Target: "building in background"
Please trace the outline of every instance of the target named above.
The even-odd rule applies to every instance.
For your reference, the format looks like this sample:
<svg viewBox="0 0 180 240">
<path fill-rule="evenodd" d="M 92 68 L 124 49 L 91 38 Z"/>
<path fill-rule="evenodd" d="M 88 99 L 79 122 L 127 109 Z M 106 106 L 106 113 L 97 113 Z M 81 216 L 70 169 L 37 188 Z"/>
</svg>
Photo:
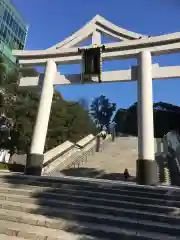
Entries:
<svg viewBox="0 0 180 240">
<path fill-rule="evenodd" d="M 0 54 L 4 57 L 8 64 L 16 63 L 16 59 L 12 56 L 12 49 L 20 49 L 20 50 L 24 49 L 26 41 L 28 31 L 28 27 L 23 18 L 16 8 L 13 4 L 11 0 L 0 0 Z"/>
</svg>

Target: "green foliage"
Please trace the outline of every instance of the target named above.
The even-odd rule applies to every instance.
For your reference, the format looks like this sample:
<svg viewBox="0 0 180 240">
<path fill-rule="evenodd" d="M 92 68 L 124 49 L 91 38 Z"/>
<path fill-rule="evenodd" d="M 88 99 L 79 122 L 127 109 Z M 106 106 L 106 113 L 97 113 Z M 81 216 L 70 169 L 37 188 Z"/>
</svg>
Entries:
<svg viewBox="0 0 180 240">
<path fill-rule="evenodd" d="M 87 135 L 91 133 L 95 134 L 96 130 L 95 126 L 92 122 L 87 111 L 77 102 L 68 102 L 62 99 L 60 100 L 62 101 L 57 100 L 53 100 L 48 132 L 46 143 L 46 149 L 49 149 L 49 145 L 52 146 L 50 147 L 55 146 L 64 141 L 69 140 L 73 142 L 76 142 Z"/>
<path fill-rule="evenodd" d="M 0 170 L 8 170 L 8 164 L 4 163 L 0 163 Z"/>
<path fill-rule="evenodd" d="M 24 170 L 25 166 L 20 164 L 17 164 L 13 163 L 15 164 L 0 163 L 0 170 L 8 170 L 12 172 L 24 172 Z"/>
<path fill-rule="evenodd" d="M 3 89 L 3 103 L 1 104 L 0 111 L 1 115 L 3 113 L 9 121 L 13 122 L 12 127 L 10 127 L 11 135 L 11 140 L 9 144 L 12 153 L 16 150 L 20 153 L 28 153 L 31 142 L 32 135 L 37 112 L 40 95 L 39 91 L 30 91 L 30 89 L 22 89 L 18 88 L 18 82 L 20 76 L 36 76 L 40 74 L 34 69 L 28 68 L 22 68 L 18 70 L 16 69 L 13 71 L 8 73 L 6 81 L 1 84 L 1 89 Z M 54 147 L 67 140 L 76 142 L 88 134 L 97 132 L 95 126 L 92 122 L 87 110 L 82 107 L 78 102 L 68 102 L 64 100 L 59 92 L 55 91 L 53 98 L 51 113 L 48 130 L 45 149 L 46 150 L 50 149 Z M 0 76 L 4 74 L 4 70 L 3 66 L 0 70 Z"/>
<path fill-rule="evenodd" d="M 111 103 L 108 98 L 102 95 L 93 100 L 91 105 L 90 108 L 90 114 L 98 127 L 101 129 L 104 127 L 106 127 L 108 131 L 110 123 L 113 113 L 116 109 L 116 105 L 115 103 Z"/>
</svg>

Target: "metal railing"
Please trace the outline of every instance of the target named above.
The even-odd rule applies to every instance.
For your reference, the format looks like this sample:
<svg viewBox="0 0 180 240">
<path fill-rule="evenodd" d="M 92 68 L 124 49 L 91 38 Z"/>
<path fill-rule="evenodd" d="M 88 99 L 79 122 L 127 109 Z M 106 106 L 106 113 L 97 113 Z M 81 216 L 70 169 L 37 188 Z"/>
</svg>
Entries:
<svg viewBox="0 0 180 240">
<path fill-rule="evenodd" d="M 85 151 L 78 156 L 73 162 L 66 167 L 66 169 L 73 168 L 78 168 L 83 164 L 87 162 L 89 157 L 93 155 L 94 155 L 96 147 L 96 142 L 91 148 L 86 151 Z M 102 152 L 105 148 L 105 147 L 109 141 L 112 141 L 111 136 L 109 135 L 105 138 L 107 139 L 102 140 L 100 146 L 100 151 Z M 93 140 L 92 141 L 96 140 L 97 139 L 97 135 Z"/>
</svg>

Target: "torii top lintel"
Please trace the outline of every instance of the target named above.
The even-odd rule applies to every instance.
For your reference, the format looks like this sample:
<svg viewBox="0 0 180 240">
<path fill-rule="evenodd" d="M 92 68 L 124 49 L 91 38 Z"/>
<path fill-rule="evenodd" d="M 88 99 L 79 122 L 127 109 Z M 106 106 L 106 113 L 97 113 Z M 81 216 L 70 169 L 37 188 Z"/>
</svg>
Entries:
<svg viewBox="0 0 180 240">
<path fill-rule="evenodd" d="M 96 15 L 92 20 L 79 30 L 59 43 L 45 50 L 35 50 L 31 51 L 25 50 L 13 50 L 13 54 L 19 61 L 20 65 L 44 65 L 49 59 L 53 59 L 57 64 L 78 63 L 81 61 L 81 56 L 78 50 L 77 45 L 92 36 L 92 43 L 101 44 L 101 33 L 112 37 L 118 41 L 113 43 L 109 43 L 105 44 L 106 48 L 105 52 L 102 55 L 103 59 L 111 60 L 112 59 L 116 59 L 129 58 L 136 57 L 139 52 L 143 50 L 147 50 L 151 51 L 152 55 L 156 55 L 165 54 L 172 52 L 180 52 L 180 32 L 165 35 L 155 36 L 151 37 L 126 30 L 117 26 L 103 18 L 102 16 Z"/>
<path fill-rule="evenodd" d="M 96 15 L 93 19 L 69 37 L 57 44 L 49 48 L 50 49 L 54 49 L 65 48 L 74 46 L 87 38 L 92 35 L 94 31 L 97 31 L 118 40 L 133 40 L 143 38 L 147 38 L 147 36 L 140 34 L 121 28 L 107 20 L 101 16 L 100 15 Z"/>
</svg>

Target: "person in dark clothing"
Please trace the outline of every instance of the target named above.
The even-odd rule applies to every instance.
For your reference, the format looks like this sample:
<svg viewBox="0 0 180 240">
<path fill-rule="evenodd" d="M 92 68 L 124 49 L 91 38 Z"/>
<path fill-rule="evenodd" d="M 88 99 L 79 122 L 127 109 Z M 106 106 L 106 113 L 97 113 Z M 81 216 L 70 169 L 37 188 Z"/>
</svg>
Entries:
<svg viewBox="0 0 180 240">
<path fill-rule="evenodd" d="M 127 180 L 129 179 L 130 175 L 128 170 L 127 167 L 124 171 L 124 179 Z"/>
</svg>

